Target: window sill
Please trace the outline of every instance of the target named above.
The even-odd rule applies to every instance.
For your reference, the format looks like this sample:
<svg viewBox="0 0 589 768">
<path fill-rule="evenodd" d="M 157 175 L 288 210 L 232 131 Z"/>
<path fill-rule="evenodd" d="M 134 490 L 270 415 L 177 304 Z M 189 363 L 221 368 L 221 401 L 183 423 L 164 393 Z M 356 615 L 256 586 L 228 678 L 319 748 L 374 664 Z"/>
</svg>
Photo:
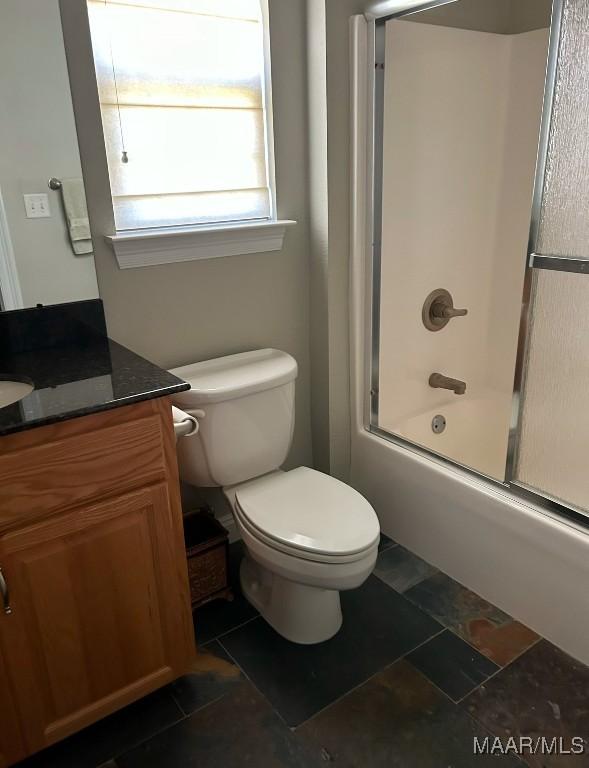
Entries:
<svg viewBox="0 0 589 768">
<path fill-rule="evenodd" d="M 105 237 L 112 246 L 120 269 L 167 264 L 171 263 L 281 250 L 287 228 L 298 222 L 290 220 L 274 220 L 272 221 L 241 222 L 236 224 L 206 225 L 190 227 L 165 228 L 146 230 L 132 230 Z"/>
</svg>

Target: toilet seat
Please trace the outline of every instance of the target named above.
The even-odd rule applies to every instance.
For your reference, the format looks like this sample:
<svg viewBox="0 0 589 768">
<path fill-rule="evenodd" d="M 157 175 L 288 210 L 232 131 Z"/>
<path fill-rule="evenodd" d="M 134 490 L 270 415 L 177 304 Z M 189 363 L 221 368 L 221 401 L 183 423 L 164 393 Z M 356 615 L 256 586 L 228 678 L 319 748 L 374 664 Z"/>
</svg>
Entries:
<svg viewBox="0 0 589 768">
<path fill-rule="evenodd" d="M 342 565 L 355 563 L 365 559 L 373 550 L 377 551 L 378 543 L 360 552 L 349 555 L 337 555 L 317 554 L 285 545 L 270 537 L 253 527 L 236 503 L 234 510 L 234 514 L 242 533 L 243 538 L 246 539 L 245 531 L 255 541 L 260 543 L 278 553 L 286 554 L 289 559 L 303 561 L 320 565 L 328 564 L 335 565 Z"/>
<path fill-rule="evenodd" d="M 371 505 L 355 490 L 332 477 L 305 466 L 286 472 L 276 472 L 236 488 L 234 510 L 244 528 L 254 537 L 271 547 L 297 558 L 326 563 L 353 562 L 364 558 L 378 544 L 380 532 L 378 519 Z"/>
</svg>

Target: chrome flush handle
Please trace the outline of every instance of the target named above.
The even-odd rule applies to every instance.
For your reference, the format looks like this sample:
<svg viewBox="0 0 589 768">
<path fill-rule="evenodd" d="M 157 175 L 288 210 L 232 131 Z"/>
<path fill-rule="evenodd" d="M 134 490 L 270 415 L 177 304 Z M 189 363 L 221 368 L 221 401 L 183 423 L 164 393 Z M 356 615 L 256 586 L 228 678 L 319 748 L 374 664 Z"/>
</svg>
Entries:
<svg viewBox="0 0 589 768">
<path fill-rule="evenodd" d="M 10 603 L 10 596 L 8 586 L 1 567 L 0 568 L 0 593 L 2 597 L 4 613 L 8 615 L 12 614 L 12 609 Z"/>
</svg>

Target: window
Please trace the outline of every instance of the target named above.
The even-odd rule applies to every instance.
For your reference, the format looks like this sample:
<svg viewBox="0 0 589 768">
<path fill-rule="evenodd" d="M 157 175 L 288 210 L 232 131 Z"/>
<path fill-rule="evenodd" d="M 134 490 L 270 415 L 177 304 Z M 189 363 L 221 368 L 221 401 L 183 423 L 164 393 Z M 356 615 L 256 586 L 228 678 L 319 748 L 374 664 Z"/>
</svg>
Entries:
<svg viewBox="0 0 589 768">
<path fill-rule="evenodd" d="M 267 222 L 274 219 L 272 141 L 269 105 L 265 23 L 261 5 L 264 0 L 88 0 L 90 26 L 117 232 L 151 228 L 243 222 Z"/>
</svg>

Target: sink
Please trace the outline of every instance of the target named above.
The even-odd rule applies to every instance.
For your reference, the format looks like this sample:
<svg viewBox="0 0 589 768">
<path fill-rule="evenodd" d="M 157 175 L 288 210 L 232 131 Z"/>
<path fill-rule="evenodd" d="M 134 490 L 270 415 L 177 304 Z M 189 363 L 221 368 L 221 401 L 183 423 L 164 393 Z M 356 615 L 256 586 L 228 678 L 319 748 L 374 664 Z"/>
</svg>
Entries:
<svg viewBox="0 0 589 768">
<path fill-rule="evenodd" d="M 0 379 L 0 408 L 3 408 L 16 402 L 22 399 L 32 392 L 34 388 L 32 384 L 26 381 L 4 380 Z"/>
</svg>

